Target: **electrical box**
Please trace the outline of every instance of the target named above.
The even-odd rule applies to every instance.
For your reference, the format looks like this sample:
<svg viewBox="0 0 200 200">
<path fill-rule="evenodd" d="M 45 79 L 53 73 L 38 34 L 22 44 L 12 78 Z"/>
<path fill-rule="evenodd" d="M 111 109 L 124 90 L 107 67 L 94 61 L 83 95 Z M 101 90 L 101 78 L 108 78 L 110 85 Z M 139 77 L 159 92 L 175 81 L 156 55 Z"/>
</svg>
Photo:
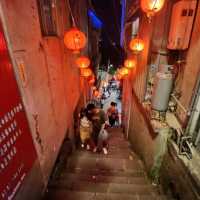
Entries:
<svg viewBox="0 0 200 200">
<path fill-rule="evenodd" d="M 192 28 L 195 15 L 197 1 L 195 0 L 181 0 L 183 1 L 178 1 L 178 2 L 174 4 L 172 12 L 171 20 L 170 29 L 167 48 L 173 50 L 183 50 L 187 49 L 189 45 Z"/>
</svg>

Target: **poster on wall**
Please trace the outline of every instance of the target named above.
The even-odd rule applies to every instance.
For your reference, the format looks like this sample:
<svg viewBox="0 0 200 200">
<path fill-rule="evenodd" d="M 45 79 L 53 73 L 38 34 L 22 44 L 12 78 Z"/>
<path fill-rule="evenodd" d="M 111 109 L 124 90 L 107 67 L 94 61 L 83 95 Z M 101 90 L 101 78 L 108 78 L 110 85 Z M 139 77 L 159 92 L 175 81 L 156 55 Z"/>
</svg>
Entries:
<svg viewBox="0 0 200 200">
<path fill-rule="evenodd" d="M 0 24 L 0 200 L 11 200 L 15 197 L 28 173 L 31 169 L 36 158 L 36 153 L 33 142 L 25 112 L 18 87 L 15 78 L 13 69 L 9 55 L 3 32 L 1 22 Z"/>
</svg>

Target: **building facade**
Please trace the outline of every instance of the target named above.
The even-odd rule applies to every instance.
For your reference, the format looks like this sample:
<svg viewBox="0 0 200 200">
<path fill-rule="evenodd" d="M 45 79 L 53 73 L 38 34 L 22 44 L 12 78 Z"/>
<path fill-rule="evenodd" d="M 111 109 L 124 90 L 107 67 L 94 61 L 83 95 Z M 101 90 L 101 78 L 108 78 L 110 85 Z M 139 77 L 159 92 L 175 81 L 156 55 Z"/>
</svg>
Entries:
<svg viewBox="0 0 200 200">
<path fill-rule="evenodd" d="M 27 172 L 23 181 L 14 185 L 5 192 L 2 180 L 1 187 L 3 196 L 9 192 L 10 198 L 15 195 L 17 199 L 39 199 L 43 193 L 47 184 L 62 144 L 65 138 L 73 139 L 74 131 L 73 123 L 74 117 L 74 111 L 78 112 L 80 108 L 86 101 L 85 96 L 88 92 L 87 85 L 81 76 L 74 60 L 78 56 L 65 48 L 63 40 L 65 31 L 73 26 L 73 17 L 76 23 L 75 25 L 88 36 L 88 13 L 87 15 L 88 3 L 86 0 L 73 3 L 67 0 L 53 1 L 22 0 L 8 1 L 0 1 L 0 19 L 2 27 L 2 32 L 5 36 L 7 47 L 10 57 L 10 62 L 11 68 L 17 81 L 16 86 L 18 87 L 27 120 L 26 126 L 29 126 L 31 139 L 34 145 L 30 148 L 37 153 L 35 158 L 33 155 L 32 163 Z M 82 53 L 88 55 L 89 44 Z M 12 96 L 5 96 L 4 98 L 12 99 Z M 30 156 L 27 151 L 27 158 L 32 155 L 30 149 Z M 18 157 L 19 162 L 22 160 Z M 17 191 L 15 187 L 18 187 Z"/>
<path fill-rule="evenodd" d="M 154 181 L 162 182 L 166 192 L 172 190 L 176 198 L 181 199 L 199 199 L 199 183 L 200 178 L 199 163 L 199 119 L 199 93 L 200 63 L 198 59 L 199 39 L 199 22 L 200 4 L 196 1 L 166 1 L 163 9 L 149 20 L 140 8 L 139 1 L 127 1 L 127 20 L 125 26 L 126 41 L 124 45 L 127 52 L 127 57 L 137 58 L 137 74 L 124 80 L 124 105 L 124 113 L 129 113 L 124 121 L 125 131 L 127 136 L 131 141 L 135 150 L 142 158 L 150 175 Z M 162 111 L 158 117 L 154 115 L 156 111 L 153 109 L 154 81 L 157 73 L 162 66 L 170 65 L 174 67 L 173 74 L 174 80 L 172 92 L 170 98 L 170 104 L 175 105 L 171 111 L 169 105 L 168 109 L 169 114 L 162 119 Z M 192 28 L 188 48 L 180 49 L 176 48 L 172 49 L 169 48 L 169 42 L 170 32 L 174 24 L 181 24 L 180 20 L 188 22 L 193 15 L 194 18 L 189 23 Z M 143 39 L 145 46 L 144 50 L 135 56 L 129 49 L 128 46 L 131 37 L 135 37 L 135 32 L 138 38 Z M 177 6 L 175 11 L 183 10 L 187 10 L 187 3 L 189 2 L 192 12 L 184 18 L 180 18 L 186 15 L 173 15 L 173 9 Z M 176 30 L 181 34 L 181 28 L 184 29 L 183 23 L 182 27 L 176 26 Z M 187 39 L 183 33 L 183 40 L 185 43 Z M 189 30 L 191 27 L 188 27 L 184 30 Z"/>
</svg>

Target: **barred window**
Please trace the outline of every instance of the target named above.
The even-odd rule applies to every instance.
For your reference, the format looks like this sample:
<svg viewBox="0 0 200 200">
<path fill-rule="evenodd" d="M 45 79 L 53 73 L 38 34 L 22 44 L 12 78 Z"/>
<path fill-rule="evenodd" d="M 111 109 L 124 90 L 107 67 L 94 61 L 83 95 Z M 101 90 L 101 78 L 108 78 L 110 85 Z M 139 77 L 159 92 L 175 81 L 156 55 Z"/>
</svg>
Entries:
<svg viewBox="0 0 200 200">
<path fill-rule="evenodd" d="M 41 29 L 43 36 L 56 36 L 57 34 L 56 14 L 56 5 L 54 1 L 55 0 L 38 0 L 38 6 L 40 19 Z"/>
</svg>

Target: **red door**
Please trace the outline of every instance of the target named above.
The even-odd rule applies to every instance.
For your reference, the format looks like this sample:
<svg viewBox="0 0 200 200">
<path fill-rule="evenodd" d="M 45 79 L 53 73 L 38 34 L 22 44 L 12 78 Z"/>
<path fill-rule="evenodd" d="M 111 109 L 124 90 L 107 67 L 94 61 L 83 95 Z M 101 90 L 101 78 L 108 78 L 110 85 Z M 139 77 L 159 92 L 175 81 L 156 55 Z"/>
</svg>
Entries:
<svg viewBox="0 0 200 200">
<path fill-rule="evenodd" d="M 4 36 L 1 23 L 0 24 L 0 200 L 9 200 L 13 199 L 22 184 L 28 173 L 31 169 L 36 158 L 36 152 L 33 143 L 24 108 L 17 85 L 14 74 L 13 69 L 10 58 L 8 52 L 7 47 Z"/>
</svg>

